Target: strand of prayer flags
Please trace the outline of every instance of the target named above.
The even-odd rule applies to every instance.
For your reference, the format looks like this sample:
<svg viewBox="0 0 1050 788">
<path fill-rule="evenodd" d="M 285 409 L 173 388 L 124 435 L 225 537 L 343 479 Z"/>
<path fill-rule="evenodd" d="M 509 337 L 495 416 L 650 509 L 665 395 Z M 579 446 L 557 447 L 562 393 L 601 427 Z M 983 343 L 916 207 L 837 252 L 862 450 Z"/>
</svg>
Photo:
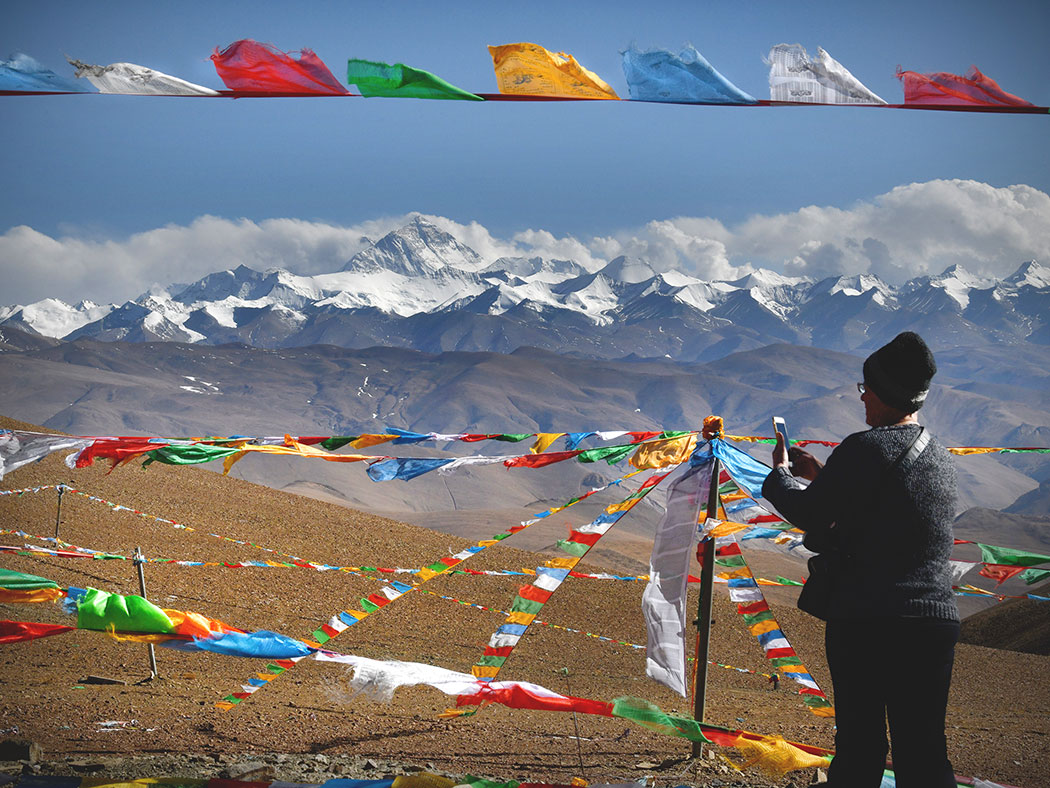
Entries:
<svg viewBox="0 0 1050 788">
<path fill-rule="evenodd" d="M 734 516 L 746 515 L 746 522 L 725 521 L 719 524 L 712 535 L 723 536 L 735 533 L 740 540 L 769 539 L 790 550 L 801 544 L 801 533 L 767 510 L 730 480 L 720 486 L 720 497 L 727 513 Z M 319 571 L 338 571 L 368 578 L 363 572 L 377 572 L 389 574 L 418 574 L 419 568 L 402 568 L 339 566 L 307 561 L 299 557 L 249 542 L 215 534 L 207 535 L 240 545 L 246 545 L 292 559 L 292 563 L 284 562 L 204 562 L 152 557 L 146 562 L 193 566 L 221 566 L 229 568 L 303 568 Z M 957 539 L 955 544 L 974 544 L 981 548 L 984 564 L 992 567 L 982 574 L 1001 583 L 1013 576 L 1020 576 L 1029 586 L 1050 576 L 1050 571 L 1031 570 L 1005 573 L 993 567 L 1020 561 L 1026 568 L 1050 561 L 1048 556 Z M 23 547 L 0 546 L 0 551 L 13 552 L 25 551 L 66 557 L 128 560 L 125 556 L 78 546 L 52 537 L 33 535 L 21 530 L 0 529 L 0 534 L 8 534 L 50 542 L 73 551 L 48 550 L 27 545 Z M 192 531 L 196 529 L 167 518 L 147 514 L 135 508 L 112 502 L 60 483 L 12 490 L 0 490 L 0 495 L 22 495 L 56 489 L 77 494 L 89 500 L 107 505 L 112 511 L 127 511 L 152 521 L 170 524 L 180 529 Z M 595 488 L 563 505 L 535 515 L 533 519 L 522 521 L 522 525 L 532 525 L 538 520 L 569 507 L 596 493 L 617 485 L 641 472 L 636 470 L 599 488 Z M 572 572 L 572 576 L 633 581 L 650 579 L 648 575 L 632 576 L 600 575 Z M 1009 598 L 1043 601 L 1044 597 L 1037 595 L 1002 595 L 986 592 L 1002 601 Z M 534 574 L 534 570 L 487 570 L 482 574 L 507 575 Z M 780 580 L 774 581 L 759 578 L 758 583 L 766 585 L 794 585 L 795 581 Z M 974 595 L 972 591 L 954 589 L 958 595 Z M 470 574 L 478 574 L 477 570 L 455 570 Z M 691 575 L 688 582 L 698 582 Z"/>
<path fill-rule="evenodd" d="M 510 528 L 505 532 L 479 542 L 452 556 L 445 557 L 417 571 L 418 582 L 411 585 L 392 583 L 392 588 L 384 588 L 382 595 L 374 594 L 361 601 L 362 610 L 345 610 L 331 617 L 329 621 L 313 632 L 314 638 L 322 645 L 392 601 L 418 589 L 420 585 L 435 577 L 448 572 L 461 563 L 485 549 L 528 528 L 532 524 L 520 524 Z M 270 681 L 277 675 L 271 671 L 270 678 L 263 679 L 261 674 L 257 674 L 258 683 L 250 680 L 248 685 L 255 688 L 250 690 L 242 685 L 242 693 L 233 692 L 215 705 L 226 712 Z"/>
<path fill-rule="evenodd" d="M 457 706 L 498 703 L 514 708 L 587 713 L 628 719 L 662 733 L 737 748 L 766 767 L 779 766 L 782 774 L 795 769 L 826 765 L 831 751 L 773 737 L 702 724 L 694 720 L 667 715 L 648 701 L 621 697 L 610 703 L 562 695 L 528 682 L 485 682 L 473 676 L 419 663 L 385 662 L 329 651 L 265 630 L 248 633 L 197 613 L 163 609 L 136 595 L 125 596 L 95 589 L 68 589 L 77 618 L 76 628 L 16 621 L 0 621 L 0 643 L 9 644 L 80 629 L 98 631 L 123 642 L 151 643 L 186 651 L 204 651 L 242 657 L 267 656 L 273 660 L 256 680 L 262 686 L 304 658 L 349 665 L 355 670 L 351 686 L 389 699 L 398 687 L 425 684 L 456 697 Z M 12 572 L 8 583 L 30 586 L 49 585 L 54 581 Z M 238 702 L 259 688 L 250 682 L 234 700 Z"/>
<path fill-rule="evenodd" d="M 319 459 L 335 462 L 369 462 L 369 477 L 381 481 L 398 478 L 406 480 L 440 467 L 447 473 L 460 466 L 502 463 L 507 467 L 536 468 L 573 458 L 581 462 L 618 462 L 637 447 L 631 462 L 637 468 L 663 467 L 684 460 L 696 438 L 696 431 L 603 431 L 583 432 L 457 434 L 417 433 L 387 427 L 388 432 L 355 436 L 253 437 L 246 436 L 190 438 L 91 436 L 74 437 L 24 431 L 0 430 L 0 476 L 59 450 L 76 449 L 65 461 L 73 469 L 91 466 L 96 459 L 108 459 L 114 467 L 143 456 L 145 465 L 155 462 L 178 465 L 198 464 L 223 458 L 225 474 L 229 472 L 235 462 L 252 452 Z M 426 441 L 454 441 L 475 442 L 485 439 L 516 443 L 531 437 L 537 439 L 526 455 L 456 457 L 452 460 L 332 453 L 345 445 L 363 449 L 384 443 L 411 444 Z M 995 453 L 1050 453 L 1050 447 L 952 447 L 948 451 L 960 455 Z M 591 435 L 606 441 L 629 435 L 631 443 L 580 450 L 577 445 Z M 772 437 L 729 435 L 729 440 L 772 443 Z M 566 451 L 550 453 L 546 451 L 555 439 L 566 437 Z M 832 441 L 800 440 L 792 442 L 799 446 L 817 444 L 832 447 L 839 444 Z"/>
<path fill-rule="evenodd" d="M 538 619 L 534 619 L 533 624 L 581 635 L 614 645 L 619 645 L 638 650 L 644 650 L 646 645 L 619 640 L 611 637 L 548 622 Z M 499 615 L 508 616 L 510 612 L 458 599 L 453 597 L 423 590 L 423 593 L 478 610 L 495 613 Z M 769 678 L 771 674 L 709 660 L 707 664 L 734 671 Z"/>
<path fill-rule="evenodd" d="M 715 537 L 716 564 L 732 569 L 728 582 L 731 602 L 737 602 L 737 612 L 743 619 L 750 633 L 758 640 L 766 656 L 784 678 L 791 679 L 802 686 L 800 692 L 806 705 L 814 715 L 822 717 L 834 717 L 834 709 L 787 639 L 775 618 L 742 554 L 739 544 L 734 536 Z"/>
<path fill-rule="evenodd" d="M 536 579 L 530 585 L 521 587 L 506 620 L 493 634 L 480 659 L 472 668 L 472 674 L 482 681 L 491 682 L 498 674 L 513 650 L 541 609 L 573 569 L 601 537 L 620 519 L 656 487 L 671 471 L 650 476 L 635 493 L 630 494 L 621 502 L 610 506 L 589 524 L 570 531 L 569 537 L 558 541 L 557 545 L 572 557 L 552 560 L 544 567 L 538 567 Z"/>
<path fill-rule="evenodd" d="M 641 52 L 633 47 L 622 52 L 623 68 L 631 98 L 623 100 L 609 84 L 566 52 L 552 52 L 537 43 L 525 42 L 488 46 L 499 93 L 469 92 L 451 84 L 431 72 L 410 65 L 348 58 L 346 82 L 357 86 L 360 94 L 351 94 L 310 48 L 290 53 L 244 38 L 212 53 L 213 65 L 226 90 L 215 90 L 136 64 L 121 62 L 102 67 L 70 59 L 77 79 L 86 79 L 95 91 L 55 74 L 24 53 L 0 63 L 0 95 L 83 93 L 209 97 L 342 97 L 351 96 L 457 100 L 605 100 L 729 106 L 855 106 L 1045 114 L 1048 110 L 1007 92 L 975 67 L 965 76 L 941 72 L 924 74 L 896 69 L 905 96 L 902 104 L 888 104 L 820 47 L 813 58 L 799 45 L 778 44 L 768 53 L 770 100 L 761 102 L 731 83 L 691 45 L 676 53 L 661 48 Z"/>
</svg>

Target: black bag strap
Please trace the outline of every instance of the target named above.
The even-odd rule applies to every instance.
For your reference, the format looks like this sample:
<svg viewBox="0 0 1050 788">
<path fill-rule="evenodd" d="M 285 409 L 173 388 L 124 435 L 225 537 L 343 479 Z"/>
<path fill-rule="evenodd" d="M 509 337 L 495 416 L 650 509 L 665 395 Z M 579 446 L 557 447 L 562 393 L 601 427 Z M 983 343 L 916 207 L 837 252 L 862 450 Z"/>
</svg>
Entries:
<svg viewBox="0 0 1050 788">
<path fill-rule="evenodd" d="M 930 441 L 930 434 L 925 428 L 920 426 L 918 434 L 916 436 L 888 470 L 885 475 L 887 477 L 896 470 L 901 470 L 902 475 L 906 474 L 910 467 L 926 448 Z"/>
</svg>

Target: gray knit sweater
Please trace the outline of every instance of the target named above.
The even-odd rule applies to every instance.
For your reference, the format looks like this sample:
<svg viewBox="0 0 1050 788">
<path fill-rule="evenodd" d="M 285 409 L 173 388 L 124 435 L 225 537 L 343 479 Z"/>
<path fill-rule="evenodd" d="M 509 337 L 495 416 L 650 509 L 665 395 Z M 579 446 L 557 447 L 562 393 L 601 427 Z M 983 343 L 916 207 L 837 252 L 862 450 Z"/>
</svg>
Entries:
<svg viewBox="0 0 1050 788">
<path fill-rule="evenodd" d="M 783 467 L 773 470 L 763 485 L 762 493 L 792 525 L 818 536 L 825 533 L 837 549 L 829 553 L 833 595 L 827 618 L 919 617 L 958 621 L 959 616 L 952 592 L 949 558 L 953 543 L 952 525 L 956 508 L 956 476 L 952 457 L 934 438 L 906 472 L 886 472 L 917 435 L 918 425 L 894 425 L 851 434 L 834 450 L 816 480 L 806 488 Z"/>
</svg>

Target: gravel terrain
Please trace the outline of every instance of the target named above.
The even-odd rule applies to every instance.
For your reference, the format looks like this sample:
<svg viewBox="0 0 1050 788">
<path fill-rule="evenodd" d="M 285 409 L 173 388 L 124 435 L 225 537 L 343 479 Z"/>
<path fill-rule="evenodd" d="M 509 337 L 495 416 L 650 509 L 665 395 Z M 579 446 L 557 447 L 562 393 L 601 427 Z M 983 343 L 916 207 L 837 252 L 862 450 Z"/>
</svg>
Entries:
<svg viewBox="0 0 1050 788">
<path fill-rule="evenodd" d="M 450 699 L 430 688 L 402 689 L 389 705 L 349 693 L 344 668 L 305 660 L 228 713 L 213 704 L 264 668 L 258 661 L 157 649 L 160 677 L 150 682 L 146 646 L 116 641 L 100 633 L 78 631 L 0 649 L 0 737 L 36 741 L 43 753 L 37 764 L 0 763 L 0 771 L 32 770 L 97 777 L 201 776 L 317 783 L 334 776 L 377 777 L 423 769 L 443 774 L 549 782 L 621 782 L 653 776 L 659 785 L 808 786 L 813 770 L 775 779 L 754 772 L 736 773 L 728 763 L 737 753 L 711 747 L 699 761 L 689 760 L 690 742 L 648 732 L 623 720 L 488 707 L 472 718 L 439 719 Z M 6 476 L 0 487 L 12 489 L 64 482 L 99 497 L 193 527 L 180 529 L 66 493 L 62 504 L 61 537 L 72 544 L 129 555 L 140 545 L 148 557 L 217 562 L 282 558 L 260 547 L 340 566 L 417 567 L 493 534 L 489 529 L 470 541 L 220 476 L 205 469 L 126 466 L 107 474 L 105 465 L 71 472 L 56 455 Z M 957 772 L 1029 788 L 1050 784 L 1050 657 L 960 645 L 948 719 L 949 748 Z M 379 589 L 381 575 L 274 568 L 185 567 L 150 563 L 146 568 L 147 597 L 163 607 L 199 611 L 245 629 L 269 629 L 302 639 L 342 608 Z M 444 599 L 439 594 L 497 609 L 509 607 L 522 578 L 462 575 L 440 576 L 407 595 L 330 641 L 331 649 L 374 658 L 425 662 L 467 672 L 504 616 Z M 645 677 L 644 651 L 563 629 L 534 625 L 507 663 L 501 677 L 532 681 L 564 693 L 604 700 L 630 694 L 650 700 L 665 710 L 691 714 L 691 704 Z M 832 724 L 809 714 L 786 682 L 774 693 L 761 676 L 711 666 L 706 720 L 830 748 Z M 543 621 L 632 643 L 645 643 L 640 583 L 570 579 L 543 609 Z M 51 578 L 61 584 L 138 594 L 138 581 L 131 561 L 70 559 L 0 554 L 0 566 Z M 712 659 L 755 671 L 768 669 L 759 646 L 747 633 L 723 589 L 716 593 Z M 796 610 L 790 589 L 771 589 L 767 596 L 783 629 L 820 684 L 830 693 L 819 623 Z M 48 537 L 54 533 L 57 495 L 53 491 L 0 498 L 0 527 Z M 513 537 L 473 557 L 465 566 L 474 569 L 518 569 L 540 565 L 546 557 L 513 548 Z M 0 605 L 0 618 L 72 624 L 60 605 Z M 553 541 L 564 534 L 564 522 L 553 516 L 541 524 Z M 7 533 L 0 544 L 19 545 L 23 540 Z M 122 683 L 90 683 L 93 676 Z M 0 426 L 28 426 L 0 419 Z"/>
</svg>

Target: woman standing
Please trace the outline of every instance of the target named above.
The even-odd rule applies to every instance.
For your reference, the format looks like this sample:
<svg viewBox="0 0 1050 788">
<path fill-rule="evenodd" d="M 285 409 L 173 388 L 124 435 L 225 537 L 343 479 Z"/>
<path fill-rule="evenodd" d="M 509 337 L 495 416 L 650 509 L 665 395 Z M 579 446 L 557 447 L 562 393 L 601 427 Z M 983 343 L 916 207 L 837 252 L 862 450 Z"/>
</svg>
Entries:
<svg viewBox="0 0 1050 788">
<path fill-rule="evenodd" d="M 846 437 L 823 464 L 799 447 L 788 450 L 778 432 L 772 470 L 761 491 L 789 522 L 806 532 L 805 546 L 819 555 L 810 562 L 810 577 L 800 596 L 799 607 L 826 621 L 825 639 L 836 710 L 836 754 L 829 771 L 829 788 L 879 788 L 888 750 L 885 728 L 888 720 L 897 788 L 953 788 L 956 784 L 947 754 L 944 724 L 959 618 L 952 592 L 949 557 L 953 544 L 952 524 L 956 513 L 956 475 L 950 454 L 917 422 L 916 413 L 924 402 L 937 367 L 931 352 L 919 335 L 906 331 L 872 354 L 863 364 L 864 381 L 858 384 L 869 430 Z M 806 487 L 795 476 L 810 480 Z"/>
</svg>

